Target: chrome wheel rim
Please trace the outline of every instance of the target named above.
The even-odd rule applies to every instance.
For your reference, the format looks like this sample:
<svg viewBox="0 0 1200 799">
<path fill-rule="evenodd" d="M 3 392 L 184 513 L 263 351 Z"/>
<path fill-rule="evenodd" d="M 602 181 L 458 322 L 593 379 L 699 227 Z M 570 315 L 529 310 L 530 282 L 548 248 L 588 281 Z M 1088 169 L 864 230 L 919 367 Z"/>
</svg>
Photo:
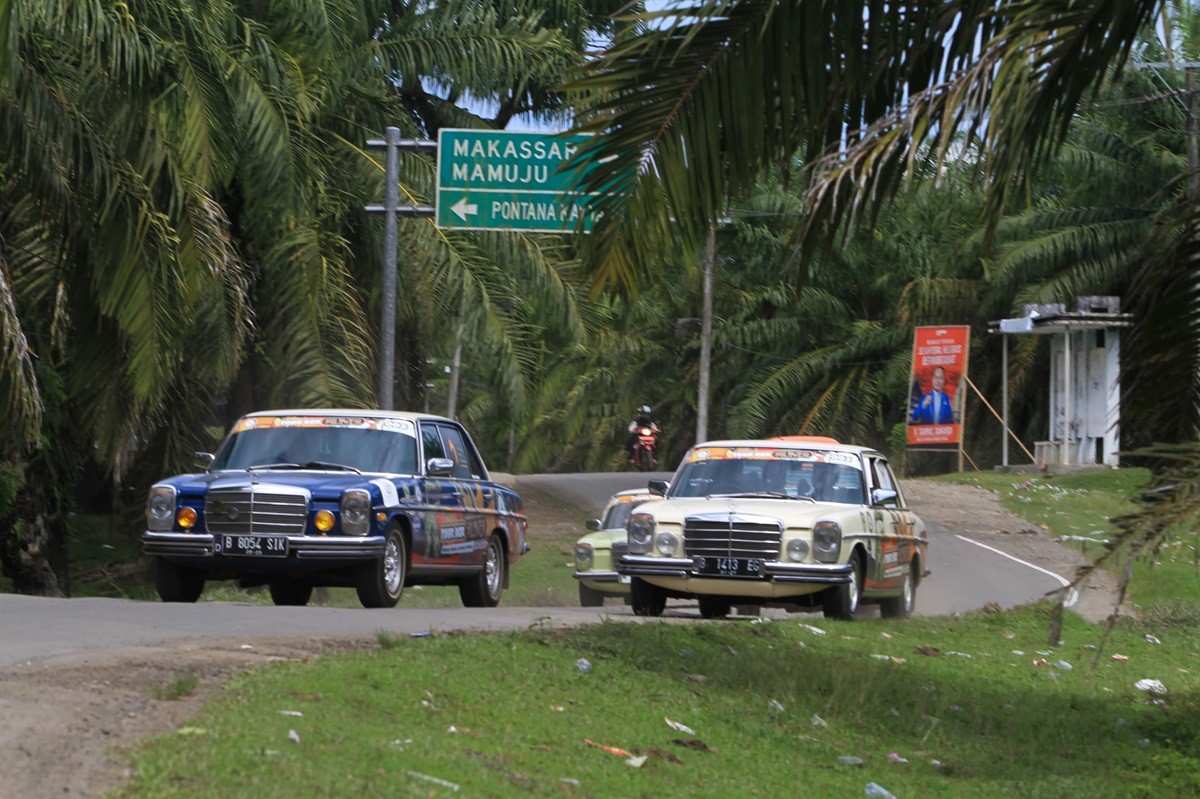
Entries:
<svg viewBox="0 0 1200 799">
<path fill-rule="evenodd" d="M 401 557 L 399 545 L 394 538 L 389 538 L 386 545 L 383 561 L 383 576 L 386 589 L 389 595 L 394 596 L 399 590 L 402 577 Z"/>
<path fill-rule="evenodd" d="M 486 583 L 489 595 L 494 598 L 499 594 L 501 578 L 500 571 L 500 559 L 499 546 L 493 538 L 489 543 L 487 559 L 485 566 L 486 574 Z"/>
<path fill-rule="evenodd" d="M 852 561 L 853 566 L 851 574 L 851 580 L 848 593 L 849 601 L 849 610 L 851 614 L 855 613 L 857 609 L 859 601 L 859 582 L 857 560 Z"/>
</svg>

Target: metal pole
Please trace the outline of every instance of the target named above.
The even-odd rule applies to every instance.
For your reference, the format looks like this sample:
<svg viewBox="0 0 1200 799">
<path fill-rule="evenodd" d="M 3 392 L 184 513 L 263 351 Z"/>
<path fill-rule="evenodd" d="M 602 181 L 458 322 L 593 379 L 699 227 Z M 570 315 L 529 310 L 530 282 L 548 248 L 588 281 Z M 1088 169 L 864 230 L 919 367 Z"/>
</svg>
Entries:
<svg viewBox="0 0 1200 799">
<path fill-rule="evenodd" d="M 1074 410 L 1072 403 L 1072 374 L 1073 368 L 1071 346 L 1071 327 L 1067 325 L 1064 340 L 1064 411 L 1063 456 L 1060 461 L 1065 465 L 1071 464 L 1071 428 Z"/>
<path fill-rule="evenodd" d="M 1002 334 L 1002 412 L 1003 416 L 1002 447 L 1002 465 L 1007 468 L 1009 464 L 1009 398 L 1008 394 L 1009 388 L 1008 353 L 1008 339 L 1006 334 Z"/>
<path fill-rule="evenodd" d="M 384 206 L 385 223 L 384 242 L 378 397 L 379 408 L 383 410 L 394 410 L 394 399 L 395 319 L 396 313 L 397 254 L 398 154 L 400 131 L 398 127 L 387 127 L 386 132 L 386 144 Z"/>
<path fill-rule="evenodd" d="M 712 302 L 715 249 L 715 226 L 710 226 L 706 243 L 704 268 L 701 342 L 697 412 L 696 443 L 701 443 L 707 439 L 709 392 L 710 394 L 710 371 L 712 328 Z"/>
<path fill-rule="evenodd" d="M 464 322 L 460 319 L 456 329 L 453 353 L 452 358 L 447 409 L 447 418 L 456 418 L 461 365 L 462 338 L 464 330 Z"/>
</svg>

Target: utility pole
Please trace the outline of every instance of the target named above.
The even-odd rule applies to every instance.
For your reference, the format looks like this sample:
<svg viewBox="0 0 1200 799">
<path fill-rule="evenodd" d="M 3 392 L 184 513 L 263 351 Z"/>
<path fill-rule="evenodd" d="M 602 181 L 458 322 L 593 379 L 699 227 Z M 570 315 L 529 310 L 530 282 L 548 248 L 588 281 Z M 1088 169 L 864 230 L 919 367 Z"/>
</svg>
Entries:
<svg viewBox="0 0 1200 799">
<path fill-rule="evenodd" d="M 710 225 L 705 248 L 701 328 L 701 347 L 699 365 L 699 379 L 697 405 L 696 443 L 700 443 L 708 439 L 708 411 L 710 388 L 710 369 L 712 338 L 712 302 L 715 255 L 715 225 Z"/>
<path fill-rule="evenodd" d="M 398 201 L 398 155 L 400 150 L 422 150 L 436 153 L 436 142 L 428 140 L 402 139 L 398 127 L 388 127 L 385 132 L 386 139 L 370 139 L 365 144 L 372 148 L 386 148 L 384 199 L 383 205 L 369 205 L 364 208 L 369 214 L 382 213 L 385 219 L 383 254 L 382 298 L 377 394 L 378 405 L 381 410 L 394 410 L 395 311 L 398 237 L 397 217 L 422 218 L 433 218 L 436 210 L 431 206 L 399 206 Z"/>
</svg>

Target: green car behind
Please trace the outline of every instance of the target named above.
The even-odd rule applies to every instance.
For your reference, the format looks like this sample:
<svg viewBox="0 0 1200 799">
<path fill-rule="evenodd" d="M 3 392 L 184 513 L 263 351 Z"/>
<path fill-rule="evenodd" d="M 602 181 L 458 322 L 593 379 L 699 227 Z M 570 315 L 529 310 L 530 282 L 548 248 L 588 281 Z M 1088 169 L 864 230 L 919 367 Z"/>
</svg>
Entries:
<svg viewBox="0 0 1200 799">
<path fill-rule="evenodd" d="M 588 529 L 593 531 L 577 540 L 575 550 L 576 570 L 573 576 L 578 580 L 580 605 L 584 607 L 598 607 L 603 605 L 606 597 L 619 597 L 628 603 L 630 595 L 630 579 L 625 576 L 618 575 L 614 567 L 614 548 L 623 553 L 627 543 L 626 525 L 633 510 L 645 502 L 661 500 L 660 496 L 651 493 L 646 489 L 630 489 L 617 492 L 607 502 L 600 519 L 588 520 Z"/>
</svg>

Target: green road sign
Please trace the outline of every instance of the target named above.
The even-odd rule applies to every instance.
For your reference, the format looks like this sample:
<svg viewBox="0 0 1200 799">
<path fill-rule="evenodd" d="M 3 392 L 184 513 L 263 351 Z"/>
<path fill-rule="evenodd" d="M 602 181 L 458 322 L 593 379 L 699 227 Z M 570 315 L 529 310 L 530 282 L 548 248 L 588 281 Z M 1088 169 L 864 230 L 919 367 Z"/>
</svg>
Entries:
<svg viewBox="0 0 1200 799">
<path fill-rule="evenodd" d="M 584 205 L 587 196 L 575 190 L 582 171 L 563 168 L 587 137 L 580 134 L 563 135 L 526 132 L 463 129 L 441 129 L 438 135 L 436 225 L 441 228 L 543 232 L 573 232 L 583 217 L 583 230 L 591 230 L 592 220 Z"/>
</svg>

